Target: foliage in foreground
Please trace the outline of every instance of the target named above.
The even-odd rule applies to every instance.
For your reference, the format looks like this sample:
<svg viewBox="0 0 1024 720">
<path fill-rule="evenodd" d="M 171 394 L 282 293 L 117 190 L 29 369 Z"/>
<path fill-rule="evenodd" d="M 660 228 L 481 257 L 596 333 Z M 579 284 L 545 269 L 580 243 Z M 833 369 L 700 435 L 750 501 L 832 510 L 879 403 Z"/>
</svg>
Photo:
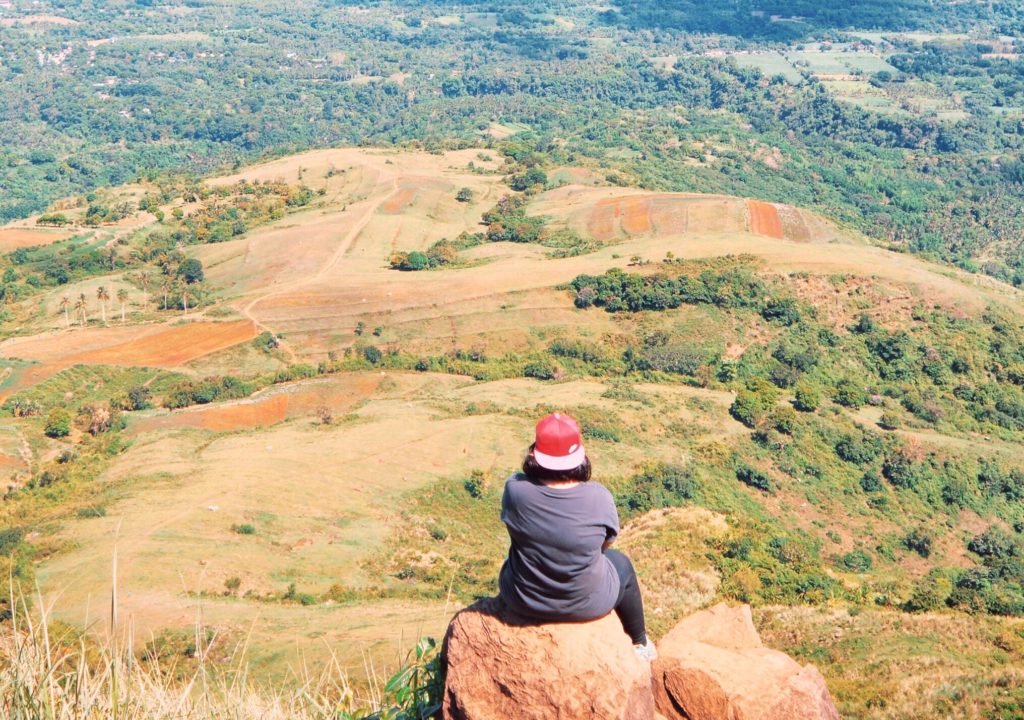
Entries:
<svg viewBox="0 0 1024 720">
<path fill-rule="evenodd" d="M 424 638 L 407 656 L 401 668 L 383 684 L 372 674 L 365 692 L 358 690 L 333 656 L 318 675 L 300 678 L 288 688 L 260 686 L 249 677 L 243 652 L 233 653 L 230 662 L 213 662 L 212 657 L 220 638 L 196 628 L 196 643 L 190 647 L 197 664 L 186 672 L 174 661 L 147 652 L 136 658 L 129 644 L 114 642 L 102 645 L 57 630 L 49 622 L 46 611 L 29 613 L 25 603 L 18 603 L 24 610 L 0 627 L 0 716 L 14 720 L 80 720 L 106 718 L 121 720 L 169 720 L 187 717 L 197 720 L 256 720 L 420 720 L 431 717 L 439 709 L 441 688 L 440 664 L 434 639 Z"/>
</svg>

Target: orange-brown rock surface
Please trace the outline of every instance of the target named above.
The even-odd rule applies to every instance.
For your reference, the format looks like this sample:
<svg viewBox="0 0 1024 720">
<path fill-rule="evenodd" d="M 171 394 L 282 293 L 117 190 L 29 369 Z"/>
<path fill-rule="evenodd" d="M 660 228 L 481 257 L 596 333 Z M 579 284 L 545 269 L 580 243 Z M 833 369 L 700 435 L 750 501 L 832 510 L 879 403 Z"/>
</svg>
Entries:
<svg viewBox="0 0 1024 720">
<path fill-rule="evenodd" d="M 496 599 L 481 600 L 455 616 L 445 639 L 446 683 L 442 717 L 450 720 L 838 720 L 838 714 L 820 673 L 812 665 L 801 666 L 784 653 L 764 647 L 753 625 L 749 605 L 731 608 L 722 604 L 687 617 L 658 643 L 659 658 L 651 664 L 638 659 L 615 614 L 591 622 L 535 624 L 513 615 Z"/>
<path fill-rule="evenodd" d="M 444 643 L 447 672 L 443 711 L 445 720 L 651 720 L 655 716 L 649 664 L 638 659 L 615 614 L 591 622 L 532 624 L 506 610 L 497 598 L 478 601 L 456 615 L 450 626 Z"/>
<path fill-rule="evenodd" d="M 731 607 L 721 604 L 690 616 L 682 621 L 658 643 L 659 658 L 652 664 L 658 711 L 671 720 L 838 720 L 839 716 L 820 672 L 811 665 L 801 666 L 784 653 L 763 647 L 752 621 L 749 606 Z"/>
</svg>

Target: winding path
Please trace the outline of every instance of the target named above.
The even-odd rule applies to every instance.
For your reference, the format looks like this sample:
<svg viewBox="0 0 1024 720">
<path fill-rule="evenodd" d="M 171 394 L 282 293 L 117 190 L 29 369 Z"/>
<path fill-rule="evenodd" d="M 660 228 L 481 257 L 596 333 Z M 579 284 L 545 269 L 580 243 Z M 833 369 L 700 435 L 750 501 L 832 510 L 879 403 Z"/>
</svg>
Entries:
<svg viewBox="0 0 1024 720">
<path fill-rule="evenodd" d="M 391 192 L 383 195 L 375 202 L 370 203 L 357 221 L 340 240 L 335 251 L 315 275 L 290 282 L 276 288 L 272 291 L 257 295 L 240 308 L 241 313 L 255 324 L 258 329 L 274 333 L 273 330 L 260 321 L 253 313 L 253 308 L 265 300 L 314 284 L 322 280 L 338 263 L 351 247 L 354 242 L 377 213 L 380 207 L 398 192 L 400 177 L 396 176 L 391 181 Z M 281 348 L 285 350 L 292 362 L 296 362 L 298 358 L 293 349 L 286 343 L 279 340 Z M 349 210 L 345 209 L 338 215 L 342 216 Z"/>
</svg>

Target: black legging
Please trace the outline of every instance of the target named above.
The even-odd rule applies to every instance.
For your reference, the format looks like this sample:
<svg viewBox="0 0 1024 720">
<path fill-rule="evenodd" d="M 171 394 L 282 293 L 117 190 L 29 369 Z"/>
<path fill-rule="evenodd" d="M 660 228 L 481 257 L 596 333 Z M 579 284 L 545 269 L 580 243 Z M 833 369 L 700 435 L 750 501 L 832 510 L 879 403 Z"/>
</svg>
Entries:
<svg viewBox="0 0 1024 720">
<path fill-rule="evenodd" d="M 618 575 L 620 583 L 620 588 L 614 609 L 619 617 L 625 631 L 630 637 L 633 643 L 641 645 L 645 644 L 647 640 L 643 606 L 640 590 L 633 565 L 627 556 L 621 552 L 613 549 L 604 550 L 605 556 L 610 560 Z"/>
</svg>

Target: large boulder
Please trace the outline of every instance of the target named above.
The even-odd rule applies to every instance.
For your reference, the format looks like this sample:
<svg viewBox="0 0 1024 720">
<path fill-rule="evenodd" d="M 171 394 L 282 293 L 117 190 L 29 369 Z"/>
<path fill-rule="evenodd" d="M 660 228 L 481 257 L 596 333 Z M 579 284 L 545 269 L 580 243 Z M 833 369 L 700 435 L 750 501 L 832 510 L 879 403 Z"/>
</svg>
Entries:
<svg viewBox="0 0 1024 720">
<path fill-rule="evenodd" d="M 658 643 L 659 658 L 653 663 L 654 685 L 658 711 L 671 720 L 838 720 L 839 716 L 820 672 L 811 665 L 801 666 L 786 654 L 763 647 L 752 621 L 749 606 L 730 607 L 720 604 L 712 608 L 694 614 L 683 620 Z"/>
<path fill-rule="evenodd" d="M 445 720 L 649 720 L 655 717 L 650 664 L 637 658 L 616 614 L 589 622 L 537 624 L 513 614 L 496 597 L 476 602 L 456 615 L 449 627 L 443 652 L 447 671 L 442 713 Z"/>
</svg>

